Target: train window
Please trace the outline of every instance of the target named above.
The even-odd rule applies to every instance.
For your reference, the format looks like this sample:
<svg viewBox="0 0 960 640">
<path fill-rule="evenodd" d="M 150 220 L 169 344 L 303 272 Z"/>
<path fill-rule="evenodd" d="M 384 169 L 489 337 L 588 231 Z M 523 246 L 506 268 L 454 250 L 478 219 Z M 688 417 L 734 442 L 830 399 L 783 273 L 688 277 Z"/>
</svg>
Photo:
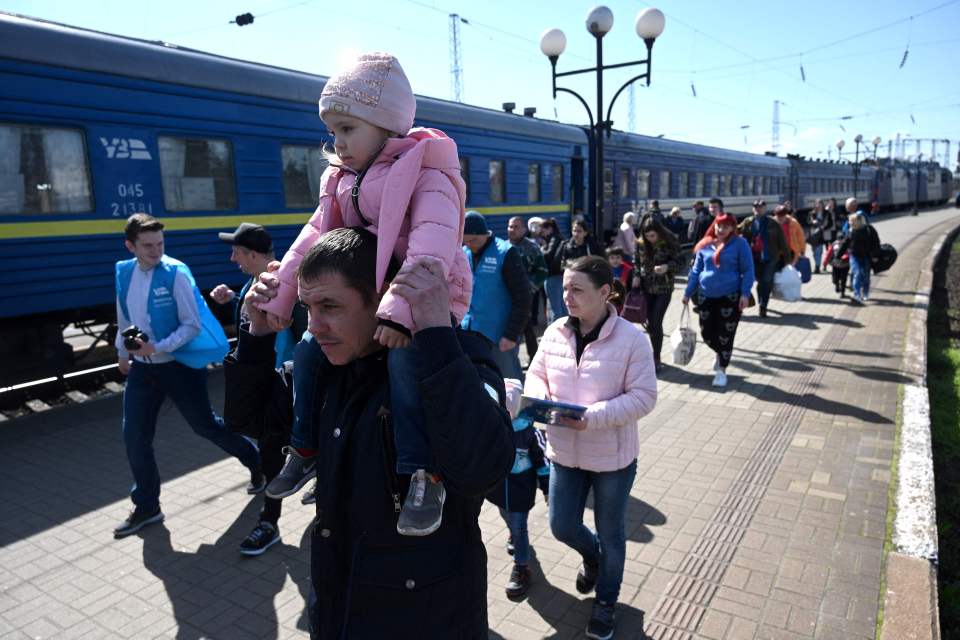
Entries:
<svg viewBox="0 0 960 640">
<path fill-rule="evenodd" d="M 643 200 L 648 199 L 650 194 L 649 190 L 650 182 L 650 171 L 641 169 L 638 169 L 636 178 L 637 186 L 637 200 Z"/>
<path fill-rule="evenodd" d="M 744 178 L 741 174 L 740 176 L 734 176 L 733 183 L 733 195 L 738 196 L 743 195 Z"/>
<path fill-rule="evenodd" d="M 540 165 L 537 163 L 532 163 L 528 165 L 528 175 L 527 196 L 528 202 L 540 202 Z"/>
<path fill-rule="evenodd" d="M 706 196 L 713 197 L 718 197 L 720 194 L 720 186 L 719 188 L 720 176 L 717 174 L 711 174 L 710 179 L 710 190 L 709 194 L 705 194 Z"/>
<path fill-rule="evenodd" d="M 552 193 L 552 200 L 555 202 L 562 202 L 564 198 L 564 186 L 563 182 L 564 176 L 564 167 L 560 164 L 554 164 L 552 167 L 551 183 Z"/>
<path fill-rule="evenodd" d="M 695 190 L 694 197 L 704 197 L 704 173 L 700 172 L 696 174 L 695 181 Z"/>
<path fill-rule="evenodd" d="M 466 198 L 469 201 L 471 189 L 470 187 L 469 160 L 467 157 L 459 157 L 459 163 L 461 176 L 465 184 Z"/>
<path fill-rule="evenodd" d="M 204 210 L 236 209 L 236 196 L 231 145 L 227 141 L 212 139 L 187 139 L 160 136 L 158 140 L 162 183 L 165 206 L 168 211 Z"/>
<path fill-rule="evenodd" d="M 281 152 L 283 171 L 284 199 L 286 208 L 300 208 L 316 206 L 319 198 L 319 184 L 322 173 L 326 169 L 327 163 L 319 146 L 289 145 L 281 145 Z"/>
<path fill-rule="evenodd" d="M 500 160 L 492 160 L 489 162 L 488 175 L 489 181 L 490 201 L 496 203 L 500 203 L 505 201 L 504 161 Z"/>
<path fill-rule="evenodd" d="M 666 198 L 671 197 L 670 180 L 670 171 L 661 171 L 659 174 L 659 185 L 658 198 Z"/>
<path fill-rule="evenodd" d="M 755 195 L 754 189 L 755 189 L 755 176 L 747 176 L 745 179 L 745 195 Z"/>
<path fill-rule="evenodd" d="M 680 172 L 679 175 L 678 192 L 677 196 L 682 198 L 688 196 L 689 178 L 689 174 L 686 172 Z"/>
<path fill-rule="evenodd" d="M 630 173 L 630 169 L 626 168 L 620 170 L 618 187 L 620 200 L 624 200 L 629 199 Z"/>
<path fill-rule="evenodd" d="M 718 195 L 723 196 L 730 196 L 730 190 L 731 176 L 725 174 L 720 176 L 720 187 Z"/>
<path fill-rule="evenodd" d="M 0 124 L 0 214 L 35 214 L 89 212 L 93 207 L 87 156 L 82 132 L 70 129 Z"/>
</svg>

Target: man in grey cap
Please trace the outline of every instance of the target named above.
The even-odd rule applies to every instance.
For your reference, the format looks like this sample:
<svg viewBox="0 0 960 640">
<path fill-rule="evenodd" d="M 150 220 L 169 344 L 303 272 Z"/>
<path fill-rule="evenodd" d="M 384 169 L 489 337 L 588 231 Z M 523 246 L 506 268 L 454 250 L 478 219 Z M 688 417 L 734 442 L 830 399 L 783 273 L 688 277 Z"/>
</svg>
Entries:
<svg viewBox="0 0 960 640">
<path fill-rule="evenodd" d="M 487 226 L 483 215 L 474 210 L 466 213 L 463 236 L 464 250 L 473 271 L 473 290 L 470 307 L 461 324 L 462 328 L 479 332 L 493 342 L 492 352 L 504 378 L 523 379 L 519 356 L 519 342 L 530 315 L 532 291 L 527 273 L 521 254 L 511 243 L 493 236 Z"/>
</svg>

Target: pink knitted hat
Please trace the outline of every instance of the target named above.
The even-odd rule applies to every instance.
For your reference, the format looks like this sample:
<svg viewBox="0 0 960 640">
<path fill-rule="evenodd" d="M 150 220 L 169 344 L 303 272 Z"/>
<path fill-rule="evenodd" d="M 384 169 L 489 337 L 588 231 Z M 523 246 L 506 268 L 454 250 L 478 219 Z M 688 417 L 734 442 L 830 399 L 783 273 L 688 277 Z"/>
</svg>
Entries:
<svg viewBox="0 0 960 640">
<path fill-rule="evenodd" d="M 416 109 L 416 101 L 409 82 L 396 58 L 386 53 L 362 54 L 351 69 L 330 78 L 322 91 L 319 106 L 321 120 L 326 114 L 337 113 L 355 117 L 394 133 L 404 135 L 412 128 Z"/>
</svg>

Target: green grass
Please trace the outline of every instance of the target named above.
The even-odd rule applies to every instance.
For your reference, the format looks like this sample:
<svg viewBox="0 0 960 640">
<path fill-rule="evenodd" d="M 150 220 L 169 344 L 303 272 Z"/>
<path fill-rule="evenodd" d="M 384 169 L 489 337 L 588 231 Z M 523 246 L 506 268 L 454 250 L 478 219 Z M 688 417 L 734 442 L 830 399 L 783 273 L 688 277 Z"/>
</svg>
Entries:
<svg viewBox="0 0 960 640">
<path fill-rule="evenodd" d="M 960 307 L 960 284 L 952 285 L 959 290 L 947 293 L 942 287 L 950 285 L 950 268 L 944 265 L 947 272 L 946 283 L 943 276 L 938 274 L 928 317 L 928 357 L 927 370 L 937 503 L 937 517 L 940 557 L 938 572 L 941 627 L 944 640 L 960 637 L 960 580 Z M 950 261 L 955 271 L 960 269 L 960 242 L 955 242 L 951 248 Z"/>
</svg>

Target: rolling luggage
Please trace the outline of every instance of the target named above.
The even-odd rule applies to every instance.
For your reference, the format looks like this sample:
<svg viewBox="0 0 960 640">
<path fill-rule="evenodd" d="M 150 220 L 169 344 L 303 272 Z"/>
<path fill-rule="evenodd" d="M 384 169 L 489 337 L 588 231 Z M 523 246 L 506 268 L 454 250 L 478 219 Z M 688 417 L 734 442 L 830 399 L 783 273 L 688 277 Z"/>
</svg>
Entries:
<svg viewBox="0 0 960 640">
<path fill-rule="evenodd" d="M 898 256 L 896 249 L 891 244 L 881 244 L 879 250 L 871 258 L 872 269 L 875 274 L 885 271 L 892 267 Z"/>
</svg>

